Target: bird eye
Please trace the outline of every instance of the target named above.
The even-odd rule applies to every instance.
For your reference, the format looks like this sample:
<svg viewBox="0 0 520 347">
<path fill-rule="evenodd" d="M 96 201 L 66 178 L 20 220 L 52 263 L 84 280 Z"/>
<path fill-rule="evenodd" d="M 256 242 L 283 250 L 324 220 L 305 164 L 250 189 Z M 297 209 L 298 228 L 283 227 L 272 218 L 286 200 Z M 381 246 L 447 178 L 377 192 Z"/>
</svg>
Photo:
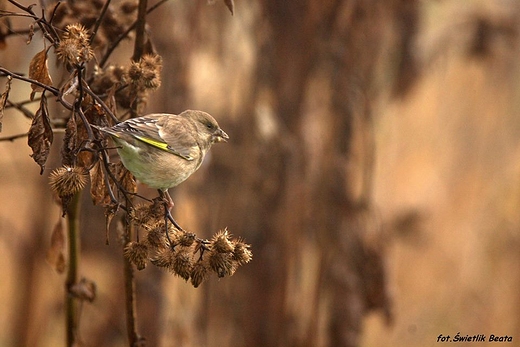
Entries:
<svg viewBox="0 0 520 347">
<path fill-rule="evenodd" d="M 214 125 L 212 123 L 208 123 L 207 122 L 206 127 L 211 130 L 214 129 Z"/>
</svg>

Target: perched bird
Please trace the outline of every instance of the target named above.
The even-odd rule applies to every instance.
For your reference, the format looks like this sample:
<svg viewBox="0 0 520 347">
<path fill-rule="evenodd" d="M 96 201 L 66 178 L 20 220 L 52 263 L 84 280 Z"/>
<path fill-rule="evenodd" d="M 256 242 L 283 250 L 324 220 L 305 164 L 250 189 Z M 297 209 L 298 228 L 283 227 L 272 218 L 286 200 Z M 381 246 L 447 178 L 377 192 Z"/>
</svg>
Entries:
<svg viewBox="0 0 520 347">
<path fill-rule="evenodd" d="M 194 110 L 186 110 L 178 115 L 170 114 L 152 114 L 127 120 L 112 127 L 101 127 L 93 126 L 98 130 L 111 136 L 117 147 L 122 163 L 138 180 L 152 188 L 158 189 L 161 195 L 168 199 L 169 209 L 174 205 L 168 193 L 168 189 L 176 186 L 184 181 L 199 168 L 207 152 L 214 143 L 229 140 L 228 136 L 219 126 L 216 120 L 206 112 Z"/>
</svg>

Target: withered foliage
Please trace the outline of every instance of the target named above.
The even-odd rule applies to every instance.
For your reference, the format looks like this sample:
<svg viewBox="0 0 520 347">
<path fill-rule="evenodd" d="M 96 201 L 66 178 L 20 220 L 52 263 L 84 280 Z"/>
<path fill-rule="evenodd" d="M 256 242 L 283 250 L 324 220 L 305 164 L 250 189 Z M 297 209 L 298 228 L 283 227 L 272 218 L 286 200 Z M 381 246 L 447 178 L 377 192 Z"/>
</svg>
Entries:
<svg viewBox="0 0 520 347">
<path fill-rule="evenodd" d="M 35 55 L 32 59 L 29 66 L 29 78 L 39 82 L 45 85 L 52 86 L 52 79 L 49 73 L 48 66 L 47 51 L 48 50 L 44 49 Z M 31 100 L 33 99 L 36 92 L 43 92 L 44 88 L 42 86 L 32 83 L 31 84 L 32 91 L 31 96 Z"/>
<path fill-rule="evenodd" d="M 29 65 L 27 79 L 2 67 L 0 71 L 8 77 L 5 89 L 0 98 L 0 131 L 4 109 L 9 106 L 27 115 L 27 110 L 8 101 L 12 77 L 30 83 L 32 89 L 27 102 L 40 102 L 27 135 L 33 158 L 43 174 L 53 140 L 55 128 L 64 128 L 60 167 L 50 173 L 50 186 L 65 216 L 74 197 L 90 183 L 90 195 L 93 203 L 105 209 L 107 244 L 110 224 L 118 214 L 127 213 L 126 219 L 139 231 L 139 239 L 127 241 L 123 254 L 141 271 L 149 262 L 166 269 L 197 287 L 214 272 L 218 277 L 231 276 L 239 266 L 252 259 L 251 247 L 240 239 L 232 239 L 227 230 L 217 233 L 209 240 L 200 239 L 196 234 L 182 230 L 170 216 L 163 199 L 137 201 L 137 186 L 134 176 L 117 160 L 112 163 L 110 144 L 94 127 L 99 126 L 110 126 L 142 110 L 150 92 L 157 90 L 161 84 L 162 58 L 153 51 L 150 37 L 144 38 L 143 56 L 126 64 L 106 64 L 111 54 L 123 39 L 131 37 L 137 16 L 137 0 L 125 0 L 114 4 L 100 0 L 48 3 L 39 16 L 34 5 L 26 7 L 15 1 L 8 1 L 35 21 L 25 31 L 27 44 L 33 43 L 37 33 L 41 33 L 45 48 L 35 54 Z M 67 266 L 64 246 L 66 242 L 61 220 L 53 230 L 47 259 L 56 271 L 63 272 Z M 75 297 L 89 301 L 95 299 L 95 285 L 85 280 L 70 285 L 69 291 Z M 55 86 L 47 64 L 53 53 L 62 75 L 60 84 Z M 49 112 L 49 95 L 55 96 L 58 113 Z M 224 3 L 233 14 L 234 6 L 233 0 L 224 0 Z M 0 43 L 5 44 L 4 37 L 0 32 Z"/>
<path fill-rule="evenodd" d="M 158 200 L 151 203 L 137 205 L 130 214 L 131 222 L 142 231 L 141 240 L 127 244 L 124 255 L 139 269 L 144 269 L 148 262 L 165 269 L 191 283 L 194 287 L 198 287 L 202 282 L 209 278 L 210 274 L 214 273 L 220 278 L 233 275 L 239 266 L 246 264 L 252 260 L 252 253 L 249 245 L 239 238 L 234 240 L 226 229 L 218 232 L 209 240 L 200 239 L 193 233 L 178 229 L 170 223 L 165 226 L 163 204 Z"/>
<path fill-rule="evenodd" d="M 41 169 L 39 174 L 43 174 L 45 166 L 50 150 L 51 145 L 53 141 L 54 135 L 50 120 L 47 104 L 47 99 L 43 94 L 42 96 L 39 109 L 35 113 L 28 135 L 28 144 L 31 148 L 33 152 L 31 156 Z"/>
</svg>

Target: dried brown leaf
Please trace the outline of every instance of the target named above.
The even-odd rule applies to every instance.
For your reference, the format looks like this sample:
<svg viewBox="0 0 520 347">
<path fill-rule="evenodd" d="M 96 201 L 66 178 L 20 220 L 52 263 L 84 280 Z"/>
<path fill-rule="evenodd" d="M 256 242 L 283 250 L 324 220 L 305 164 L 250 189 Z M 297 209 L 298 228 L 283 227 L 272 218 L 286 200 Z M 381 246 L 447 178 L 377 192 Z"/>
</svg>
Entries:
<svg viewBox="0 0 520 347">
<path fill-rule="evenodd" d="M 61 150 L 62 156 L 62 164 L 65 166 L 74 166 L 74 154 L 76 153 L 77 143 L 77 131 L 76 120 L 73 114 L 69 119 L 65 130 L 65 134 L 63 140 L 63 146 Z"/>
<path fill-rule="evenodd" d="M 91 103 L 85 112 L 86 119 L 92 124 L 101 125 L 105 126 L 108 125 L 105 109 L 99 104 L 97 103 L 93 104 Z"/>
<path fill-rule="evenodd" d="M 119 181 L 120 184 L 127 192 L 132 193 L 136 193 L 137 191 L 137 186 L 135 178 L 126 168 L 121 162 L 116 163 L 118 164 L 114 164 L 114 170 L 115 168 L 114 174 L 115 178 Z"/>
<path fill-rule="evenodd" d="M 95 205 L 101 205 L 106 206 L 110 202 L 110 198 L 107 192 L 105 181 L 105 174 L 101 165 L 101 161 L 98 161 L 92 168 L 89 172 L 90 176 L 91 184 L 91 189 L 90 191 L 92 200 Z"/>
<path fill-rule="evenodd" d="M 32 149 L 33 153 L 31 156 L 40 167 L 40 174 L 43 173 L 53 139 L 53 133 L 50 122 L 47 106 L 47 99 L 43 94 L 40 103 L 40 107 L 35 114 L 28 134 L 28 144 Z"/>
<path fill-rule="evenodd" d="M 224 0 L 224 4 L 227 6 L 230 11 L 233 16 L 234 14 L 234 1 L 232 0 Z"/>
<path fill-rule="evenodd" d="M 112 203 L 105 208 L 105 229 L 106 227 L 105 234 L 106 239 L 105 241 L 106 245 L 109 245 L 109 229 L 114 216 L 116 215 L 119 209 L 119 204 Z"/>
<path fill-rule="evenodd" d="M 52 86 L 52 81 L 51 77 L 49 73 L 47 62 L 47 51 L 48 50 L 44 49 L 35 55 L 31 61 L 29 67 L 29 78 L 37 81 L 43 84 L 47 85 Z M 34 93 L 45 91 L 42 87 L 32 83 L 31 86 L 32 90 L 31 96 L 32 100 Z"/>
<path fill-rule="evenodd" d="M 8 76 L 7 82 L 6 83 L 6 87 L 4 91 L 0 96 L 0 132 L 2 131 L 3 117 L 5 108 L 9 94 L 11 87 L 12 76 Z"/>
<path fill-rule="evenodd" d="M 50 246 L 47 252 L 46 259 L 49 264 L 59 273 L 64 273 L 66 265 L 64 253 L 65 247 L 65 237 L 63 227 L 62 219 L 60 218 L 56 224 L 52 233 L 50 242 Z"/>
<path fill-rule="evenodd" d="M 78 123 L 76 123 L 76 132 L 75 145 L 74 149 L 77 156 L 77 160 L 76 165 L 82 167 L 90 167 L 96 158 L 93 152 L 87 151 L 80 151 L 80 146 L 84 146 L 89 140 L 89 135 L 85 125 L 81 122 Z"/>
</svg>

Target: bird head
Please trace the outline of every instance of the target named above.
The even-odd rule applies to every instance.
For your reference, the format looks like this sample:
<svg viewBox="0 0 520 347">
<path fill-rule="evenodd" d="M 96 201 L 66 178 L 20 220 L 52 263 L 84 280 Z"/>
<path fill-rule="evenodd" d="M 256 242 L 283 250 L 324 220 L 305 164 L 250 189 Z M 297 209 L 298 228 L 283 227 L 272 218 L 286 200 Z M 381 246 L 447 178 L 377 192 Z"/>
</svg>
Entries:
<svg viewBox="0 0 520 347">
<path fill-rule="evenodd" d="M 229 137 L 219 126 L 216 120 L 212 116 L 205 112 L 201 111 L 195 111 L 189 110 L 182 113 L 189 112 L 188 117 L 192 119 L 197 129 L 198 133 L 206 143 L 211 144 L 218 142 L 227 142 Z"/>
</svg>

